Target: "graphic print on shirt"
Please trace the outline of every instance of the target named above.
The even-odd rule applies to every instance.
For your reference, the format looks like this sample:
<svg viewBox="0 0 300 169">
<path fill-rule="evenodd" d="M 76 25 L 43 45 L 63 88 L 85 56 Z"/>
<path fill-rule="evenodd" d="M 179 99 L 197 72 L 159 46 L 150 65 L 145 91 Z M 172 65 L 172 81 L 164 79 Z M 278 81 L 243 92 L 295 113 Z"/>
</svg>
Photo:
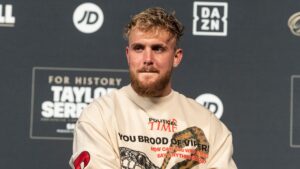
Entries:
<svg viewBox="0 0 300 169">
<path fill-rule="evenodd" d="M 121 165 L 122 169 L 133 169 L 137 168 L 144 169 L 160 169 L 156 165 L 152 163 L 145 153 L 137 151 L 125 147 L 121 147 L 119 148 L 121 159 Z"/>
<path fill-rule="evenodd" d="M 86 151 L 84 151 L 80 153 L 78 157 L 74 160 L 73 165 L 75 169 L 83 169 L 89 164 L 90 160 L 90 154 Z"/>
<path fill-rule="evenodd" d="M 149 120 L 148 125 L 150 130 L 154 130 L 170 132 L 175 132 L 177 129 L 177 121 L 176 119 L 172 119 L 168 120 L 162 119 L 149 118 Z"/>
<path fill-rule="evenodd" d="M 195 127 L 190 127 L 182 131 L 173 134 L 171 140 L 164 141 L 164 143 L 169 144 L 169 147 L 154 147 L 150 150 L 156 152 L 162 151 L 166 152 L 157 154 L 157 158 L 164 158 L 163 162 L 159 168 L 152 162 L 150 160 L 145 153 L 138 151 L 133 150 L 129 148 L 121 147 L 119 148 L 120 150 L 121 161 L 122 169 L 128 169 L 135 168 L 136 165 L 142 169 L 166 169 L 172 157 L 176 157 L 184 159 L 184 160 L 173 165 L 171 169 L 184 169 L 191 168 L 197 165 L 206 163 L 206 159 L 208 158 L 209 148 L 209 144 L 205 136 L 203 131 L 199 128 L 194 126 Z M 133 140 L 139 140 L 138 138 Z M 130 137 L 135 137 L 134 135 Z M 194 148 L 189 148 L 192 146 Z"/>
</svg>

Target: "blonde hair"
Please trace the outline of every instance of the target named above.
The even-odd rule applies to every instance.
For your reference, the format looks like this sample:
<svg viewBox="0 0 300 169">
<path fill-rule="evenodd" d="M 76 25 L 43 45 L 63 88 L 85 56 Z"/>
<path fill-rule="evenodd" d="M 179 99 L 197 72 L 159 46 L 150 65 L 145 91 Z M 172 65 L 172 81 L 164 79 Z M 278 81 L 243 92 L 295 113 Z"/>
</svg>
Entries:
<svg viewBox="0 0 300 169">
<path fill-rule="evenodd" d="M 152 7 L 154 8 L 149 8 L 137 14 L 132 17 L 130 22 L 125 26 L 123 35 L 126 40 L 128 40 L 129 35 L 131 31 L 135 28 L 136 28 L 142 31 L 149 31 L 155 29 L 164 29 L 167 31 L 176 38 L 176 43 L 178 43 L 180 39 L 180 38 L 183 34 L 184 27 L 183 26 L 180 22 L 175 16 L 175 12 L 169 13 L 164 9 L 159 7 Z"/>
</svg>

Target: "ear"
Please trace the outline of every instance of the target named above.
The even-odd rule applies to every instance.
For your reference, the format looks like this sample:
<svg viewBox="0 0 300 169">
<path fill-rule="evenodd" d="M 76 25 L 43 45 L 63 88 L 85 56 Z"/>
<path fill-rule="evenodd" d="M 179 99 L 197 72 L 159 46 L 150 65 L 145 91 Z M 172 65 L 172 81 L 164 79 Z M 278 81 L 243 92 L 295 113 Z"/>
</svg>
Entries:
<svg viewBox="0 0 300 169">
<path fill-rule="evenodd" d="M 183 55 L 183 50 L 181 48 L 177 48 L 179 49 L 176 49 L 174 58 L 173 63 L 173 67 L 177 67 L 181 62 Z"/>
<path fill-rule="evenodd" d="M 126 49 L 125 53 L 126 52 L 127 63 L 129 64 L 129 47 L 127 45 Z"/>
</svg>

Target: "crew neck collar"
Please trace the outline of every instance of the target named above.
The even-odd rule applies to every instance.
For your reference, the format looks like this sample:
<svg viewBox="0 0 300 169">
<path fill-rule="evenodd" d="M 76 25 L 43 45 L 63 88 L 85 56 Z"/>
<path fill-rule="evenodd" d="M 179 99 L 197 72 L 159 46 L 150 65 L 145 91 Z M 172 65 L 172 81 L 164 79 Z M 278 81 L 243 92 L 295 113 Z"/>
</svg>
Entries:
<svg viewBox="0 0 300 169">
<path fill-rule="evenodd" d="M 151 97 L 141 96 L 136 93 L 132 87 L 130 83 L 129 85 L 125 86 L 126 94 L 127 92 L 131 100 L 140 106 L 146 109 L 151 107 L 155 107 L 166 103 L 171 100 L 172 96 L 173 98 L 174 92 L 172 88 L 171 91 L 168 95 L 160 97 Z"/>
</svg>

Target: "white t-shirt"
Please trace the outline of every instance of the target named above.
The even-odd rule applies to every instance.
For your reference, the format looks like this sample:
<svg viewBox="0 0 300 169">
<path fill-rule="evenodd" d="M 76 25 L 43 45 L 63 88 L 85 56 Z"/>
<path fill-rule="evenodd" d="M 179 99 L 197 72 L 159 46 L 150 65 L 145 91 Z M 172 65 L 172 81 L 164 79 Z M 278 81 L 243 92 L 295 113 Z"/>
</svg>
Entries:
<svg viewBox="0 0 300 169">
<path fill-rule="evenodd" d="M 223 123 L 216 118 L 217 117 L 192 99 L 186 97 L 175 91 L 164 97 L 151 98 L 147 97 L 141 97 L 128 85 L 119 90 L 114 91 L 107 95 L 94 100 L 87 108 L 85 108 L 77 122 L 74 133 L 73 150 L 73 154 L 70 160 L 70 165 L 76 169 L 133 169 L 137 168 L 146 169 L 159 169 L 180 168 L 203 169 L 211 168 L 220 169 L 235 169 L 237 168 L 232 158 L 233 149 L 232 144 L 232 137 L 230 132 Z"/>
</svg>

